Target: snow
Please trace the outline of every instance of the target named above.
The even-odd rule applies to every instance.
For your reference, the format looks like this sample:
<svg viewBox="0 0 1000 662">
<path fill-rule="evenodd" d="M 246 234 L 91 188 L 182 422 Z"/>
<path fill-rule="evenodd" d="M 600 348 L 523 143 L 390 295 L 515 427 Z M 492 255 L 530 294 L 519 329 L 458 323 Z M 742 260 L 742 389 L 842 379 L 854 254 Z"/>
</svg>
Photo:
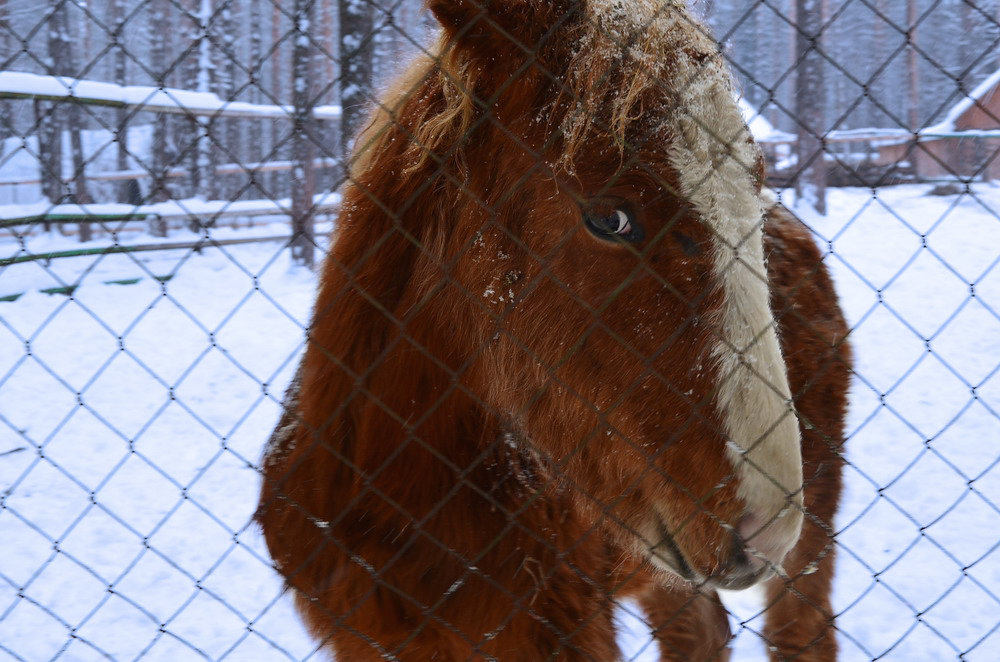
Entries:
<svg viewBox="0 0 1000 662">
<path fill-rule="evenodd" d="M 266 105 L 222 100 L 215 93 L 146 86 L 123 86 L 107 82 L 6 71 L 0 71 L 0 96 L 18 96 L 52 99 L 76 98 L 104 105 L 121 106 L 138 111 L 152 111 L 223 117 L 244 117 L 294 119 L 294 108 L 290 106 Z M 340 106 L 318 106 L 313 109 L 315 118 L 321 120 L 339 119 L 340 115 Z"/>
<path fill-rule="evenodd" d="M 65 650 L 61 659 L 240 660 L 319 659 L 273 573 L 258 531 L 249 524 L 260 479 L 254 465 L 279 414 L 278 401 L 295 368 L 316 283 L 314 273 L 292 264 L 287 250 L 276 242 L 238 246 L 63 259 L 0 268 L 0 296 L 24 292 L 16 301 L 0 301 L 0 518 L 0 660 L 47 660 Z M 858 373 L 851 393 L 846 490 L 838 522 L 838 565 L 835 594 L 843 662 L 878 659 L 917 662 L 956 659 L 991 661 L 1000 658 L 1000 312 L 1000 187 L 976 183 L 966 195 L 929 198 L 930 185 L 828 190 L 829 215 L 821 218 L 798 206 L 825 251 L 851 325 Z M 736 634 L 734 660 L 765 661 L 759 595 L 750 591 L 725 596 Z M 619 611 L 626 659 L 655 661 L 656 650 L 631 604 Z M 38 252 L 64 247 L 70 239 L 43 235 L 29 238 L 29 249 Z M 43 294 L 41 289 L 76 284 L 73 296 Z M 237 236 L 246 230 L 217 228 L 212 236 Z M 17 251 L 16 242 L 0 233 L 0 248 Z M 793 207 L 793 194 L 781 191 L 782 201 Z"/>
</svg>

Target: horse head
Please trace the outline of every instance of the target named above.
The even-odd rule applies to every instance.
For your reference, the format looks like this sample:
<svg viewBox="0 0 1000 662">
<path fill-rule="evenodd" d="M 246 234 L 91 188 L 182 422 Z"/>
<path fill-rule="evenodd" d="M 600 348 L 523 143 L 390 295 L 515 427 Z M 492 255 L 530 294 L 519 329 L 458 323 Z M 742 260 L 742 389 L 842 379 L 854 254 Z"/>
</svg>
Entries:
<svg viewBox="0 0 1000 662">
<path fill-rule="evenodd" d="M 429 5 L 444 27 L 439 68 L 444 123 L 432 133 L 415 128 L 416 141 L 442 178 L 439 222 L 448 227 L 444 260 L 454 265 L 449 275 L 474 302 L 472 351 L 480 354 L 467 382 L 494 411 L 501 412 L 524 440 L 561 468 L 584 502 L 612 524 L 621 542 L 671 573 L 725 587 L 748 586 L 778 564 L 800 535 L 802 474 L 799 433 L 769 302 L 762 238 L 761 158 L 739 110 L 719 48 L 681 2 L 646 0 L 506 0 L 434 0 Z"/>
</svg>

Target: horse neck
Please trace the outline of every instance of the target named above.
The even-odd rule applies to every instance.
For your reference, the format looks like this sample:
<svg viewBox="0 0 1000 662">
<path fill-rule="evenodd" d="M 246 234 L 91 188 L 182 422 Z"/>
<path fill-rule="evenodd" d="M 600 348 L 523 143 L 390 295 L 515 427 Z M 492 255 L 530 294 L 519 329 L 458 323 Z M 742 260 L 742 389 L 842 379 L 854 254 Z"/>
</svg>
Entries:
<svg viewBox="0 0 1000 662">
<path fill-rule="evenodd" d="M 417 229 L 436 222 L 433 195 L 418 196 L 402 220 L 384 213 L 387 199 L 407 200 L 406 190 L 383 195 L 379 204 L 361 187 L 348 190 L 333 249 L 325 267 L 306 354 L 301 392 L 302 412 L 309 426 L 350 460 L 340 465 L 341 483 L 354 485 L 354 492 L 372 484 L 379 491 L 421 509 L 417 502 L 426 500 L 428 509 L 441 494 L 432 494 L 427 485 L 453 485 L 456 471 L 475 462 L 483 438 L 499 435 L 496 424 L 472 394 L 458 385 L 466 380 L 467 354 L 456 348 L 469 346 L 470 324 L 463 324 L 461 306 L 437 257 L 429 255 L 424 243 L 434 243 L 433 233 Z M 414 476 L 420 476 L 423 493 L 406 494 Z"/>
</svg>

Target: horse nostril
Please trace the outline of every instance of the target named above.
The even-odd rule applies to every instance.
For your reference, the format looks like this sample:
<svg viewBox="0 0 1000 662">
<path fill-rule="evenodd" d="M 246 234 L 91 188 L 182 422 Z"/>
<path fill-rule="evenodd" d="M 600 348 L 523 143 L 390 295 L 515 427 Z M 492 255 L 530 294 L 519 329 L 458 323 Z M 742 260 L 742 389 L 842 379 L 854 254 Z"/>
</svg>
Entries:
<svg viewBox="0 0 1000 662">
<path fill-rule="evenodd" d="M 734 568 L 751 565 L 751 559 L 744 540 L 738 530 L 733 530 L 731 537 L 730 550 L 728 566 Z"/>
</svg>

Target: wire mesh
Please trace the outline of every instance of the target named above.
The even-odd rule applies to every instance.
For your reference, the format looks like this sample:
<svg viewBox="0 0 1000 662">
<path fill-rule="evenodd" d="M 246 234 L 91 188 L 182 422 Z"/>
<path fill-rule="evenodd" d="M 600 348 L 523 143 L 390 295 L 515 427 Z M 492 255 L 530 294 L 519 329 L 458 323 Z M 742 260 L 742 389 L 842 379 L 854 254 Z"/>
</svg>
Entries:
<svg viewBox="0 0 1000 662">
<path fill-rule="evenodd" d="M 999 250 L 1000 3 L 987 0 L 703 0 L 691 3 L 706 27 L 668 0 L 457 1 L 423 2 L 333 0 L 0 0 L 0 540 L 0 657 L 17 660 L 160 659 L 459 659 L 802 660 L 993 660 L 1000 649 L 1000 446 Z M 707 30 L 715 35 L 779 204 L 802 221 L 773 221 L 764 231 L 774 313 L 794 388 L 752 360 L 775 333 L 769 320 L 740 345 L 726 334 L 726 273 L 752 273 L 756 225 L 735 237 L 692 215 L 727 204 L 711 186 L 740 156 L 740 126 L 714 125 L 690 105 L 710 77 L 712 54 L 698 51 Z M 762 454 L 790 414 L 784 411 L 743 446 L 725 420 L 725 384 L 748 373 L 763 403 L 792 396 L 803 435 L 805 505 Z M 744 538 L 753 497 L 737 491 L 756 475 L 804 517 L 803 538 L 782 564 Z M 664 124 L 701 137 L 716 162 L 693 183 L 676 159 L 681 132 L 662 134 Z M 716 592 L 740 581 L 739 564 L 775 574 L 764 591 Z M 849 365 L 854 355 L 843 448 L 840 375 Z M 834 279 L 850 334 L 825 298 L 827 273 Z M 656 52 L 682 32 L 691 48 Z M 642 509 L 656 509 L 659 529 L 648 530 Z M 769 537 L 784 511 L 757 525 Z M 705 67 L 684 81 L 685 57 Z M 614 158 L 593 156 L 613 135 Z M 637 411 L 653 392 L 665 403 Z"/>
</svg>

